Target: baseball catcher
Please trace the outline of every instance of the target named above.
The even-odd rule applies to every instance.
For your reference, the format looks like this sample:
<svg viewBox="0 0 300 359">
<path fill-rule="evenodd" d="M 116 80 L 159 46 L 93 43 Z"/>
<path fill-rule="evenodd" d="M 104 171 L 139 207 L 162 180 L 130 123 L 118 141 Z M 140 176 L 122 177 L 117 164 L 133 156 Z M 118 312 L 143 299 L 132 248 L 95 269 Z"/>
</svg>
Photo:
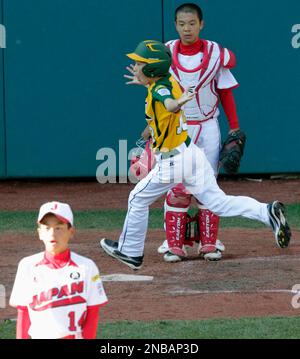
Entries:
<svg viewBox="0 0 300 359">
<path fill-rule="evenodd" d="M 220 167 L 223 167 L 227 174 L 236 174 L 240 166 L 241 159 L 243 155 L 246 141 L 246 136 L 244 132 L 240 130 L 237 130 L 230 133 L 229 134 L 226 139 L 222 146 L 220 153 L 219 164 L 220 162 Z"/>
</svg>

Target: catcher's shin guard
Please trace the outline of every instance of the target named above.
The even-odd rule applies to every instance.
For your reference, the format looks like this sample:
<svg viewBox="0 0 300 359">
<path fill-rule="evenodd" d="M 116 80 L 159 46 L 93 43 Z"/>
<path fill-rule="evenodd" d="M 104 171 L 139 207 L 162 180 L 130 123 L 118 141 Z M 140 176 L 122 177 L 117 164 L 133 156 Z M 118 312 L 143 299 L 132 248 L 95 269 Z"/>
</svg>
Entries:
<svg viewBox="0 0 300 359">
<path fill-rule="evenodd" d="M 165 225 L 166 237 L 169 249 L 169 253 L 170 252 L 181 257 L 186 257 L 187 253 L 184 245 L 186 237 L 187 228 L 188 216 L 187 212 L 191 201 L 191 195 L 187 192 L 182 184 L 180 184 L 169 191 L 166 198 L 165 205 Z"/>
<path fill-rule="evenodd" d="M 217 243 L 217 239 L 219 223 L 219 217 L 207 209 L 205 208 L 200 208 L 198 214 L 199 225 L 200 231 L 200 241 L 198 249 L 198 254 L 205 256 L 209 253 L 214 253 L 217 255 L 212 256 L 211 260 L 217 260 L 221 258 L 221 253 L 218 248 Z M 209 259 L 211 258 L 206 258 Z"/>
<path fill-rule="evenodd" d="M 184 244 L 186 232 L 187 220 L 187 212 L 177 212 L 167 211 L 165 215 L 165 226 L 166 234 L 169 250 L 173 254 L 177 255 L 181 257 L 186 257 L 187 255 L 186 248 L 185 250 Z"/>
</svg>

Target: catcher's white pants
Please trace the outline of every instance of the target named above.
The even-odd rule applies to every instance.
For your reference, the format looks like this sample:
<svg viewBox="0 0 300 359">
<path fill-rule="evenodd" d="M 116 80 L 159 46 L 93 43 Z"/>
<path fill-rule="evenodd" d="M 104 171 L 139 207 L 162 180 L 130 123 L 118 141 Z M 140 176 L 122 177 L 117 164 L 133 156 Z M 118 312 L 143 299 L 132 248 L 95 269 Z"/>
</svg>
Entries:
<svg viewBox="0 0 300 359">
<path fill-rule="evenodd" d="M 188 123 L 188 132 L 189 136 L 196 145 L 203 150 L 208 161 L 213 169 L 216 177 L 218 174 L 219 168 L 219 154 L 221 147 L 221 137 L 218 119 L 219 118 L 215 117 L 203 122 L 198 124 L 193 125 Z"/>
<path fill-rule="evenodd" d="M 199 201 L 207 208 L 217 215 L 225 217 L 240 216 L 260 221 L 270 226 L 267 208 L 267 204 L 261 203 L 252 198 L 243 196 L 234 196 L 226 195 L 218 186 L 213 170 L 205 156 L 202 150 L 192 143 L 187 147 L 184 143 L 177 148 L 180 153 L 171 158 L 162 159 L 160 154 L 156 156 L 157 162 L 154 168 L 144 179 L 140 181 L 130 193 L 128 201 L 128 209 L 122 232 L 119 241 L 119 245 L 118 249 L 125 255 L 133 257 L 142 256 L 144 252 L 144 245 L 148 224 L 149 206 L 162 195 L 178 183 L 183 183 L 186 187 L 194 196 Z"/>
</svg>

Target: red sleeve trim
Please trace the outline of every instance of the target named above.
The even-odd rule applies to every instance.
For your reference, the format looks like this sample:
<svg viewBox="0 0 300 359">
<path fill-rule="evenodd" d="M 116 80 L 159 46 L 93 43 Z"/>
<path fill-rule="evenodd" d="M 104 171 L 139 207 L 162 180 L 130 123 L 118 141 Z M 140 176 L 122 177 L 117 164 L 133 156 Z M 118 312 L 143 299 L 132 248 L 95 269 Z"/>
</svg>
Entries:
<svg viewBox="0 0 300 359">
<path fill-rule="evenodd" d="M 241 85 L 238 84 L 236 85 L 235 85 L 231 87 L 225 89 L 224 90 L 232 90 L 237 88 Z M 223 89 L 217 89 L 222 91 Z"/>
<path fill-rule="evenodd" d="M 224 68 L 231 69 L 235 67 L 236 65 L 236 59 L 235 55 L 231 50 L 223 48 L 221 58 L 223 59 L 222 63 Z M 229 59 L 226 61 L 225 51 L 227 51 L 229 56 Z"/>
<path fill-rule="evenodd" d="M 89 310 L 93 310 L 99 308 L 100 309 L 102 305 L 103 304 L 96 304 L 98 305 L 87 306 L 88 311 Z"/>
<path fill-rule="evenodd" d="M 99 303 L 99 307 L 101 307 L 105 306 L 108 302 L 107 300 L 106 302 L 104 302 L 100 304 Z"/>
<path fill-rule="evenodd" d="M 19 309 L 22 310 L 27 310 L 27 306 L 17 306 L 18 311 Z"/>
</svg>

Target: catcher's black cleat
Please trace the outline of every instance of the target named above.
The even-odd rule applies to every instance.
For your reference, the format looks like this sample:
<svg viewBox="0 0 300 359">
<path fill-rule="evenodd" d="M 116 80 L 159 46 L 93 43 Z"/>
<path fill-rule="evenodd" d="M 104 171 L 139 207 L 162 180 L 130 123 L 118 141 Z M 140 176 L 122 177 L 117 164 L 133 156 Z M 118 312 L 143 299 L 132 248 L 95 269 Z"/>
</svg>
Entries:
<svg viewBox="0 0 300 359">
<path fill-rule="evenodd" d="M 291 231 L 289 226 L 284 215 L 284 205 L 278 201 L 274 201 L 273 203 L 268 204 L 268 208 L 267 206 L 270 221 L 274 234 L 276 242 L 279 247 L 284 248 L 288 247 L 291 237 Z"/>
<path fill-rule="evenodd" d="M 100 241 L 100 245 L 105 252 L 112 257 L 119 260 L 120 261 L 128 266 L 133 270 L 137 270 L 141 268 L 143 263 L 143 256 L 137 257 L 130 257 L 123 254 L 118 250 L 118 242 L 108 239 L 104 238 Z"/>
</svg>

